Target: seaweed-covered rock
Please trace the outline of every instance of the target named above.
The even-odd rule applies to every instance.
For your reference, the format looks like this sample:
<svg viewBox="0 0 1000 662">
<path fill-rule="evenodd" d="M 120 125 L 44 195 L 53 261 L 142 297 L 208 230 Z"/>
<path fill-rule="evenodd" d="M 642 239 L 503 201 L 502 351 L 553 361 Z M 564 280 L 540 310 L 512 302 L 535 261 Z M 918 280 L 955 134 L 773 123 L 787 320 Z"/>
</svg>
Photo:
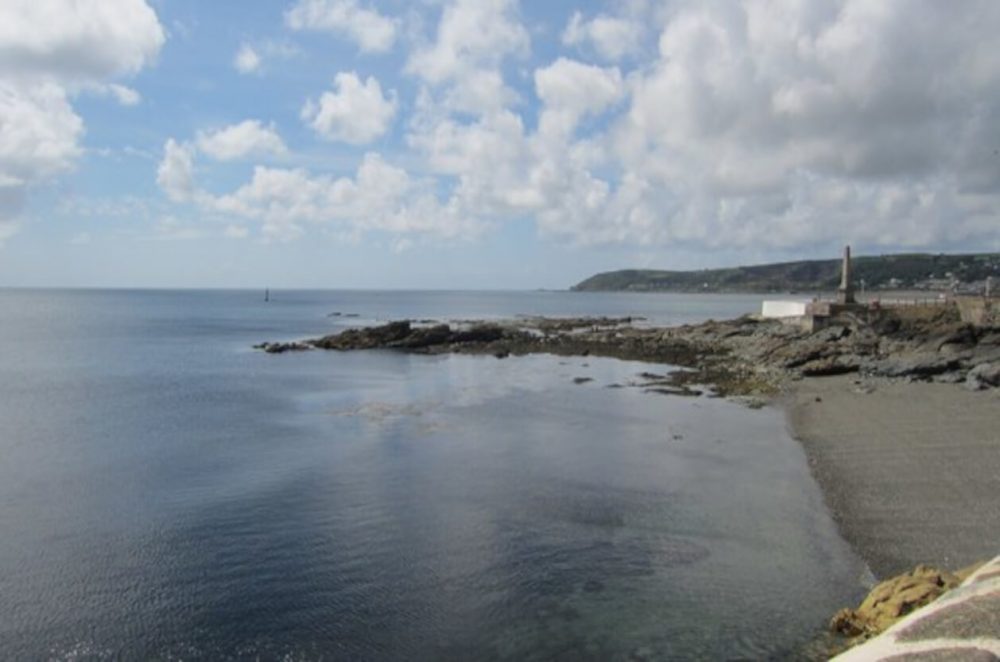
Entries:
<svg viewBox="0 0 1000 662">
<path fill-rule="evenodd" d="M 410 321 L 403 320 L 389 323 L 384 325 L 354 329 L 349 329 L 339 334 L 328 336 L 312 341 L 311 344 L 320 349 L 348 350 L 387 347 L 392 343 L 400 341 L 410 335 L 412 329 Z"/>
</svg>

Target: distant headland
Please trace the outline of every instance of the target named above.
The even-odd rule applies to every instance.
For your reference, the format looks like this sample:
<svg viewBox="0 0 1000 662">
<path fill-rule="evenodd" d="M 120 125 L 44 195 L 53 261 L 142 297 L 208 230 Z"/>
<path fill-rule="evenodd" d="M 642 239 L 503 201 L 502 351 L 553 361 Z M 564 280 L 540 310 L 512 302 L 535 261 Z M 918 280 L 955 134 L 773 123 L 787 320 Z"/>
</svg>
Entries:
<svg viewBox="0 0 1000 662">
<path fill-rule="evenodd" d="M 573 286 L 573 291 L 726 292 L 761 293 L 799 291 L 804 292 L 831 291 L 836 289 L 840 281 L 841 261 L 836 259 L 824 259 L 687 271 L 625 269 L 597 274 Z M 995 286 L 1000 280 L 1000 253 L 952 254 L 923 254 L 914 253 L 857 257 L 853 258 L 855 282 L 870 290 L 902 290 L 955 291 L 963 293 L 981 293 L 985 290 L 987 279 L 992 277 Z"/>
</svg>

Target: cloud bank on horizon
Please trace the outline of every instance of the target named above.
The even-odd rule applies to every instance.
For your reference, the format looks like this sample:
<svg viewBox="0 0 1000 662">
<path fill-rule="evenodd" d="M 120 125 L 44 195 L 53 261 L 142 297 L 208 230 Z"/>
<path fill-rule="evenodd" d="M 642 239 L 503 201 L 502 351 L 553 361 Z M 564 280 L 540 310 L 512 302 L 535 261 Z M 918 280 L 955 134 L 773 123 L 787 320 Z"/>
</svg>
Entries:
<svg viewBox="0 0 1000 662">
<path fill-rule="evenodd" d="M 260 4 L 243 16 L 185 0 L 9 0 L 0 5 L 0 245 L 14 246 L 26 220 L 88 209 L 120 200 L 142 209 L 152 227 L 182 226 L 184 238 L 289 242 L 312 236 L 359 245 L 374 241 L 393 248 L 504 237 L 505 226 L 530 222 L 535 241 L 594 250 L 609 246 L 677 250 L 704 257 L 718 251 L 784 254 L 848 241 L 870 247 L 938 249 L 1000 247 L 1000 2 L 973 0 L 957 5 L 931 1 L 798 0 L 578 2 L 573 6 L 505 0 L 386 0 L 293 0 Z M 41 190 L 74 190 L 58 209 L 31 202 Z M 128 170 L 121 187 L 93 180 L 111 180 Z"/>
</svg>

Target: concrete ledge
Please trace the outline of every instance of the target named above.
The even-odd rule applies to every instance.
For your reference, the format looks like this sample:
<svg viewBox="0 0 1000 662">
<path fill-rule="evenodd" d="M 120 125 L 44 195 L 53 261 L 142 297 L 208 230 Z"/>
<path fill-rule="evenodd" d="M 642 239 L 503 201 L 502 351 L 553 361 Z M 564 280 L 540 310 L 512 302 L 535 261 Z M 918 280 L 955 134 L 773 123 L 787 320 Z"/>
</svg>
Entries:
<svg viewBox="0 0 1000 662">
<path fill-rule="evenodd" d="M 934 602 L 914 612 L 877 637 L 840 655 L 834 659 L 841 662 L 856 662 L 882 660 L 895 662 L 943 660 L 996 660 L 1000 655 L 1000 556 L 996 556 L 968 577 L 961 586 L 947 593 Z"/>
</svg>

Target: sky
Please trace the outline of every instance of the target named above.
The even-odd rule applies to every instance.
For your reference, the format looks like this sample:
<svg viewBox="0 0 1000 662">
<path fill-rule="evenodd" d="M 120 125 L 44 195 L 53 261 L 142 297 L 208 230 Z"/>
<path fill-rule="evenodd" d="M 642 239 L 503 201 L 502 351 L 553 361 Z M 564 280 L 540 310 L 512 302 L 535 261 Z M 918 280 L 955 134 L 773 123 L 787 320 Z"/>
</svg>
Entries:
<svg viewBox="0 0 1000 662">
<path fill-rule="evenodd" d="M 567 287 L 596 272 L 622 268 L 695 269 L 837 255 L 848 242 L 856 253 L 1000 251 L 1000 2 L 915 0 L 620 0 L 616 2 L 479 0 L 1 0 L 0 5 L 0 286 L 520 289 Z"/>
</svg>

